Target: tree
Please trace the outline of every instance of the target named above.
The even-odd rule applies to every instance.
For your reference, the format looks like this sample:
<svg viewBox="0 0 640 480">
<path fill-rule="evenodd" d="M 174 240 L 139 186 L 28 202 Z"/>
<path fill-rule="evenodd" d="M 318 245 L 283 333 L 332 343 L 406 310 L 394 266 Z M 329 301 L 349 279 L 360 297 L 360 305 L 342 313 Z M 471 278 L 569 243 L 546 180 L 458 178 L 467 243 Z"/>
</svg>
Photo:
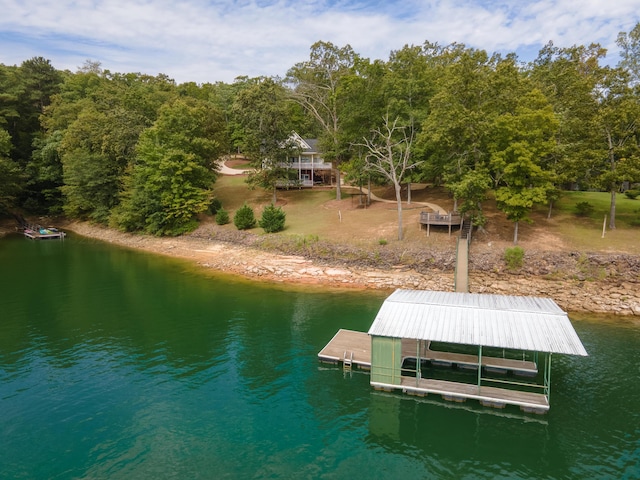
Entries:
<svg viewBox="0 0 640 480">
<path fill-rule="evenodd" d="M 628 72 L 631 85 L 635 86 L 640 84 L 640 21 L 629 33 L 621 32 L 618 35 L 616 43 L 621 49 L 620 55 L 621 59 L 618 65 L 618 67 L 622 68 Z"/>
<path fill-rule="evenodd" d="M 34 138 L 42 132 L 39 118 L 44 112 L 45 108 L 50 102 L 53 95 L 59 91 L 63 79 L 62 74 L 51 65 L 50 61 L 41 57 L 35 57 L 23 62 L 18 70 L 17 78 L 20 86 L 20 92 L 17 99 L 17 112 L 19 116 L 13 123 L 9 130 L 12 137 L 14 148 L 14 158 L 24 165 L 31 159 L 32 147 Z"/>
<path fill-rule="evenodd" d="M 284 230 L 286 215 L 281 207 L 277 207 L 273 204 L 269 204 L 263 211 L 259 225 L 267 233 L 274 233 Z"/>
<path fill-rule="evenodd" d="M 640 100 L 629 85 L 628 76 L 624 70 L 618 69 L 606 69 L 601 88 L 594 92 L 598 97 L 598 112 L 590 126 L 594 139 L 594 148 L 592 152 L 596 171 L 600 171 L 599 184 L 610 192 L 609 229 L 616 229 L 616 195 L 624 181 L 638 179 L 640 170 L 640 146 L 637 141 L 640 133 Z"/>
<path fill-rule="evenodd" d="M 319 41 L 312 45 L 309 60 L 297 64 L 287 72 L 287 81 L 292 87 L 291 96 L 297 102 L 316 119 L 323 133 L 320 139 L 324 157 L 335 164 L 337 185 L 336 190 L 336 199 L 341 200 L 341 184 L 340 171 L 341 163 L 345 160 L 348 144 L 341 139 L 342 127 L 342 115 L 345 111 L 343 89 L 344 80 L 353 73 L 353 68 L 358 56 L 349 45 L 339 48 L 331 43 Z"/>
<path fill-rule="evenodd" d="M 549 101 L 559 122 L 555 140 L 556 145 L 552 153 L 545 159 L 544 170 L 553 171 L 555 176 L 554 183 L 556 187 L 570 185 L 593 186 L 597 174 L 594 170 L 591 159 L 593 147 L 591 126 L 598 109 L 597 102 L 593 94 L 598 88 L 602 74 L 599 62 L 606 52 L 597 44 L 559 48 L 550 42 L 540 51 L 536 60 L 531 64 L 526 72 L 527 76 Z"/>
<path fill-rule="evenodd" d="M 22 177 L 20 171 L 19 165 L 10 158 L 9 154 L 11 147 L 11 139 L 9 133 L 0 128 L 0 213 L 8 213 L 14 206 L 16 197 L 22 187 Z"/>
<path fill-rule="evenodd" d="M 103 135 L 107 127 L 108 119 L 107 115 L 96 110 L 94 106 L 90 105 L 85 108 L 74 122 L 66 130 L 58 147 L 62 161 L 64 186 L 60 187 L 65 199 L 64 208 L 65 213 L 71 217 L 90 218 L 101 223 L 107 223 L 110 211 L 119 202 L 120 183 L 126 164 L 119 164 L 108 156 L 103 147 Z"/>
<path fill-rule="evenodd" d="M 244 155 L 251 160 L 252 171 L 247 180 L 250 186 L 258 186 L 273 192 L 273 204 L 277 201 L 276 194 L 278 185 L 288 185 L 288 179 L 290 158 L 299 151 L 297 144 L 291 140 L 292 130 L 292 125 L 290 121 L 288 103 L 291 101 L 287 98 L 285 89 L 277 82 L 269 78 L 258 78 L 251 81 L 249 85 L 238 93 L 233 106 L 233 113 L 238 126 L 238 131 L 235 135 L 240 139 L 238 143 Z"/>
<path fill-rule="evenodd" d="M 246 203 L 238 209 L 234 215 L 234 224 L 238 230 L 246 230 L 251 229 L 256 225 L 256 221 L 253 209 Z"/>
<path fill-rule="evenodd" d="M 473 212 L 473 223 L 481 227 L 485 221 L 482 211 L 482 203 L 486 196 L 487 173 L 489 172 L 489 145 L 491 128 L 499 110 L 496 106 L 496 96 L 491 84 L 491 78 L 499 58 L 489 56 L 482 50 L 466 49 L 460 45 L 455 45 L 444 52 L 447 61 L 442 61 L 443 69 L 438 90 L 431 100 L 429 114 L 423 123 L 421 132 L 417 137 L 417 149 L 423 151 L 426 158 L 424 166 L 429 176 L 437 182 L 444 181 L 445 186 L 454 194 L 454 210 L 459 210 L 458 201 L 463 201 L 463 212 Z"/>
<path fill-rule="evenodd" d="M 398 240 L 403 240 L 402 219 L 402 208 L 401 187 L 403 179 L 407 173 L 421 163 L 412 161 L 411 156 L 411 149 L 414 137 L 412 125 L 399 125 L 399 118 L 390 123 L 388 115 L 384 115 L 382 127 L 374 129 L 372 139 L 364 139 L 365 143 L 361 144 L 366 150 L 366 168 L 378 173 L 390 181 L 394 186 L 396 197 L 398 216 Z"/>
<path fill-rule="evenodd" d="M 220 143 L 215 139 L 220 135 L 224 135 L 223 125 L 216 109 L 206 102 L 189 99 L 178 99 L 161 107 L 159 116 L 153 126 L 142 133 L 138 142 L 136 161 L 125 180 L 125 190 L 122 195 L 123 201 L 113 214 L 112 223 L 126 230 L 143 230 L 154 235 L 177 235 L 193 229 L 197 225 L 196 215 L 207 210 L 212 197 L 211 186 L 215 179 L 215 160 L 220 152 Z"/>
<path fill-rule="evenodd" d="M 552 173 L 543 169 L 543 160 L 553 152 L 555 147 L 555 137 L 558 125 L 551 106 L 541 92 L 535 89 L 521 97 L 519 103 L 514 112 L 507 112 L 499 117 L 496 121 L 493 134 L 494 140 L 490 162 L 498 185 L 495 193 L 498 208 L 504 212 L 509 220 L 514 221 L 514 244 L 517 244 L 519 222 L 528 219 L 528 215 L 533 205 L 547 201 L 547 192 L 552 189 Z"/>
</svg>

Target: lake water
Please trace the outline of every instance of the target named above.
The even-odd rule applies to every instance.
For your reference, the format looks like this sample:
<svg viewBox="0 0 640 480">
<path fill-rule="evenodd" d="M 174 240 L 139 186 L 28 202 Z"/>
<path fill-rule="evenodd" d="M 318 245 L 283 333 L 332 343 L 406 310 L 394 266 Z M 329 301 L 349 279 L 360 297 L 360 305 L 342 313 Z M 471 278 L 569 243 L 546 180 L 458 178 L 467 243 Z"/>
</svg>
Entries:
<svg viewBox="0 0 640 480">
<path fill-rule="evenodd" d="M 30 241 L 14 235 L 0 242 L 0 478 L 58 479 L 77 478 L 193 479 L 206 478 L 487 478 L 599 478 L 640 478 L 640 325 L 629 320 L 571 316 L 590 357 L 554 356 L 550 411 L 546 416 L 525 415 L 513 407 L 498 412 L 470 401 L 460 407 L 432 396 L 421 399 L 371 390 L 367 373 L 344 374 L 340 368 L 318 364 L 317 353 L 341 327 L 366 331 L 384 298 L 384 294 L 307 290 L 262 285 L 224 276 L 208 276 L 181 262 L 129 251 L 73 235 L 63 241 Z"/>
</svg>

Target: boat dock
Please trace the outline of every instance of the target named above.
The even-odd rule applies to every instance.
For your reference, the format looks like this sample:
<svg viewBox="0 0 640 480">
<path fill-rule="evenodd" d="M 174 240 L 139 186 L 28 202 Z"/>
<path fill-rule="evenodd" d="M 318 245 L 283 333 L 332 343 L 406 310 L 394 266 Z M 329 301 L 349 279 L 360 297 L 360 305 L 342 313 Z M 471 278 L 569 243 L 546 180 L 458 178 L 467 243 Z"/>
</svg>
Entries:
<svg viewBox="0 0 640 480">
<path fill-rule="evenodd" d="M 52 227 L 45 228 L 38 225 L 29 225 L 24 227 L 23 233 L 26 238 L 37 240 L 58 239 L 62 239 L 66 236 L 65 232 L 61 231 L 56 228 Z"/>
<path fill-rule="evenodd" d="M 544 413 L 550 408 L 547 398 L 544 394 L 457 382 L 409 376 L 402 376 L 400 385 L 372 384 L 378 390 L 389 391 L 400 389 L 405 393 L 418 396 L 433 394 L 441 395 L 444 400 L 462 402 L 468 399 L 478 400 L 482 405 L 501 409 L 508 404 L 518 406 L 526 412 Z M 371 370 L 371 338 L 369 333 L 340 329 L 318 355 L 318 359 L 323 363 L 342 364 L 344 368 L 348 369 L 354 366 L 364 370 Z M 432 365 L 456 367 L 463 369 L 478 368 L 478 356 L 431 350 L 427 347 L 420 352 L 420 359 L 430 361 Z M 516 374 L 538 374 L 537 366 L 534 362 L 484 356 L 481 360 L 482 367 L 489 371 L 500 373 L 512 372 Z M 415 342 L 402 341 L 402 359 L 416 359 Z"/>
<path fill-rule="evenodd" d="M 319 352 L 318 357 L 320 361 L 324 363 L 341 364 L 346 367 L 354 365 L 362 369 L 369 370 L 371 366 L 371 338 L 367 333 L 349 330 L 340 329 L 323 349 Z"/>
</svg>

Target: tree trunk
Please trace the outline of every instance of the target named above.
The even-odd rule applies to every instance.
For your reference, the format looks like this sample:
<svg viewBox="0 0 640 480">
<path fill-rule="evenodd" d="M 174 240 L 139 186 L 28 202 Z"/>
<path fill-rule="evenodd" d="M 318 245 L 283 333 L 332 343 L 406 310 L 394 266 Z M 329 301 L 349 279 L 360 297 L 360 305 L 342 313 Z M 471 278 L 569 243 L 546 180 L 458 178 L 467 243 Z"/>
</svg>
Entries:
<svg viewBox="0 0 640 480">
<path fill-rule="evenodd" d="M 616 229 L 615 223 L 616 203 L 616 188 L 612 187 L 611 191 L 610 214 L 609 225 L 609 229 L 613 230 Z"/>
<path fill-rule="evenodd" d="M 549 207 L 548 212 L 547 219 L 551 219 L 552 214 L 553 202 L 551 201 L 549 201 Z"/>
<path fill-rule="evenodd" d="M 456 212 L 458 211 L 457 203 L 458 203 L 457 197 L 454 197 L 454 204 L 453 211 Z"/>
<path fill-rule="evenodd" d="M 407 203 L 410 204 L 411 204 L 411 182 L 408 182 L 407 185 Z"/>
<path fill-rule="evenodd" d="M 610 188 L 611 196 L 610 213 L 609 228 L 612 230 L 616 228 L 615 224 L 616 202 L 616 186 L 613 180 Z M 609 155 L 610 167 L 612 174 L 615 172 L 615 155 L 613 143 L 610 132 L 607 132 L 607 136 L 609 151 Z"/>
<path fill-rule="evenodd" d="M 339 168 L 336 168 L 336 200 L 341 200 L 341 176 Z"/>
<path fill-rule="evenodd" d="M 368 191 L 367 196 L 368 194 L 368 200 L 367 205 L 370 205 L 371 203 L 371 179 L 369 176 L 368 181 Z"/>
<path fill-rule="evenodd" d="M 514 235 L 514 245 L 517 245 L 518 243 L 518 233 L 519 221 L 517 221 L 515 222 Z"/>
<path fill-rule="evenodd" d="M 402 208 L 401 189 L 401 185 L 398 181 L 395 183 L 396 201 L 397 199 L 398 220 L 398 240 L 403 240 L 402 216 Z"/>
</svg>

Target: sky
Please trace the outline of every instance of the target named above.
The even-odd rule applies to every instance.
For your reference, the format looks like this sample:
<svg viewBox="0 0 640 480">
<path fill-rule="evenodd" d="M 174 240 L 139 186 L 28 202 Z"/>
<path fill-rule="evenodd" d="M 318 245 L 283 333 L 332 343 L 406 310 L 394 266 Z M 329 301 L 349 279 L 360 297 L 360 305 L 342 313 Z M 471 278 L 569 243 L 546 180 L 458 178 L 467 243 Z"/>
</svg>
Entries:
<svg viewBox="0 0 640 480">
<path fill-rule="evenodd" d="M 558 47 L 599 43 L 609 51 L 605 64 L 617 64 L 618 50 L 615 41 L 619 32 L 630 32 L 640 19 L 640 0 L 260 0 L 0 0 L 0 64 L 19 65 L 25 60 L 38 56 L 49 59 L 56 69 L 76 71 L 88 60 L 100 62 L 103 69 L 123 73 L 165 74 L 180 83 L 232 82 L 238 76 L 284 76 L 290 67 L 308 59 L 311 45 L 319 40 L 331 42 L 340 47 L 349 44 L 355 52 L 366 58 L 388 60 L 390 52 L 406 45 L 420 45 L 427 41 L 444 45 L 456 42 L 492 53 L 516 53 L 521 61 L 533 61 L 542 46 L 551 41 Z"/>
</svg>

